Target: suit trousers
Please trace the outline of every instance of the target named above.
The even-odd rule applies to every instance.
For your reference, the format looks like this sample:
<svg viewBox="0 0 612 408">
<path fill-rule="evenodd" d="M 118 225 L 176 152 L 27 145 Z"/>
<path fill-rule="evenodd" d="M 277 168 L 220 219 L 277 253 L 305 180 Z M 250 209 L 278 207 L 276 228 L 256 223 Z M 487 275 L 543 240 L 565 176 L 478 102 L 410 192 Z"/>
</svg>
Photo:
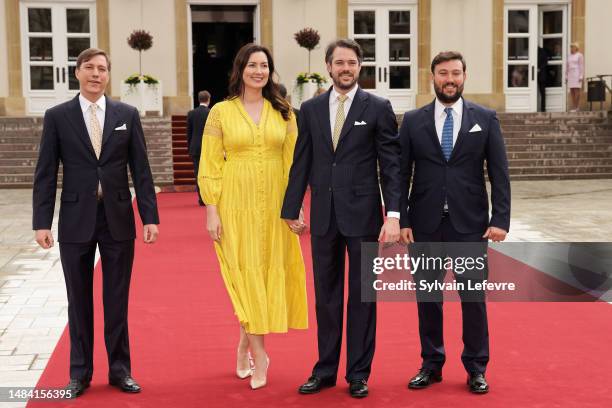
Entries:
<svg viewBox="0 0 612 408">
<path fill-rule="evenodd" d="M 311 237 L 313 266 L 315 289 L 317 329 L 319 358 L 313 370 L 313 375 L 326 379 L 336 379 L 339 363 L 343 331 L 344 291 L 345 283 L 345 259 L 347 251 L 349 265 L 347 318 L 347 365 L 345 378 L 348 382 L 352 380 L 369 379 L 375 347 L 376 321 L 376 302 L 361 302 L 361 243 L 366 242 L 377 242 L 377 236 L 352 237 L 345 236 L 339 231 L 332 205 L 329 230 L 324 235 Z"/>
<path fill-rule="evenodd" d="M 461 357 L 463 365 L 468 373 L 485 373 L 487 364 L 489 360 L 489 337 L 486 305 L 484 292 L 474 292 L 460 291 L 462 314 L 464 348 Z M 434 293 L 435 299 L 429 292 L 427 301 L 418 301 L 419 331 L 421 346 L 422 367 L 440 372 L 445 362 L 445 352 L 443 340 L 443 305 L 441 293 Z M 413 231 L 415 243 L 439 243 L 480 242 L 484 245 L 466 246 L 471 252 L 475 250 L 481 254 L 486 253 L 486 239 L 481 238 L 484 232 L 465 234 L 459 233 L 453 227 L 450 218 L 447 214 L 442 220 L 437 230 L 432 233 L 422 233 L 417 230 Z M 482 274 L 471 281 L 481 281 L 488 277 L 488 266 Z M 458 282 L 466 282 L 468 277 L 455 274 L 454 278 Z M 440 270 L 438 276 L 433 277 L 439 281 L 443 281 L 445 272 Z M 434 254 L 443 257 L 448 255 L 454 257 L 461 254 L 443 253 Z M 457 251 L 456 246 L 450 246 L 448 252 Z M 440 252 L 440 245 L 436 245 L 434 252 Z M 417 300 L 424 299 L 417 290 Z M 421 279 L 417 272 L 414 277 L 415 281 Z"/>
<path fill-rule="evenodd" d="M 71 346 L 70 351 L 70 379 L 91 380 L 93 369 L 93 337 L 94 333 L 93 292 L 93 276 L 96 246 L 99 248 L 102 267 L 103 283 L 104 335 L 109 367 L 109 377 L 122 378 L 131 373 L 128 327 L 128 304 L 129 290 L 134 253 L 134 240 L 116 241 L 112 238 L 108 226 L 103 201 L 98 201 L 95 231 L 91 241 L 84 243 L 60 243 L 60 255 L 66 284 L 68 299 L 68 315 Z"/>
</svg>

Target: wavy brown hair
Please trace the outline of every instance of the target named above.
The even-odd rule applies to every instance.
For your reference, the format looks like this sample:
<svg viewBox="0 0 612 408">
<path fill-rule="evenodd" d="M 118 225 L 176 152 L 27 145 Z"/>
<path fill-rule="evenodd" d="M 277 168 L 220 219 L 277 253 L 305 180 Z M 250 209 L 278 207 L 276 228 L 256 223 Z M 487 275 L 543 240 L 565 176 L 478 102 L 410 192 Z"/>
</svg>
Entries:
<svg viewBox="0 0 612 408">
<path fill-rule="evenodd" d="M 292 110 L 290 104 L 281 95 L 279 85 L 275 82 L 273 78 L 276 74 L 271 53 L 266 47 L 259 45 L 250 43 L 243 46 L 238 52 L 234 60 L 229 82 L 228 93 L 229 91 L 228 99 L 231 99 L 242 96 L 244 92 L 244 84 L 242 76 L 251 55 L 256 52 L 262 52 L 267 56 L 269 71 L 269 77 L 267 82 L 262 91 L 263 97 L 267 99 L 272 105 L 274 109 L 280 112 L 285 121 L 289 120 Z"/>
</svg>

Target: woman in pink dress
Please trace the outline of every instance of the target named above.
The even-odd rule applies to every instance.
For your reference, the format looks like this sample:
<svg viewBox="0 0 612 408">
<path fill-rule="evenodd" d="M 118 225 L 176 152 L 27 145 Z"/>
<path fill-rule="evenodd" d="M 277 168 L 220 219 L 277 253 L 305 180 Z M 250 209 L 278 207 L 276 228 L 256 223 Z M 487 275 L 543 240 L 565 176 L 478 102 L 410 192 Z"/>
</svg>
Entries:
<svg viewBox="0 0 612 408">
<path fill-rule="evenodd" d="M 570 49 L 571 53 L 568 57 L 566 71 L 566 81 L 567 85 L 570 90 L 572 109 L 569 111 L 574 112 L 578 110 L 581 93 L 583 87 L 584 75 L 584 59 L 583 54 L 579 52 L 579 48 L 578 43 L 572 43 Z"/>
</svg>

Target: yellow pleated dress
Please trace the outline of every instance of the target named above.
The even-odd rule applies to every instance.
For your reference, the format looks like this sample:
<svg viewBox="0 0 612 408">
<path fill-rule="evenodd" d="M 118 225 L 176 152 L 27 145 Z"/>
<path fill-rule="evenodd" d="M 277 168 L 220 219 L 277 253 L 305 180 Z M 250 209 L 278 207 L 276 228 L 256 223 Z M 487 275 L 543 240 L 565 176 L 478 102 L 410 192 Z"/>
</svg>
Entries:
<svg viewBox="0 0 612 408">
<path fill-rule="evenodd" d="M 306 330 L 308 323 L 304 263 L 298 238 L 280 217 L 281 208 L 297 136 L 297 127 L 294 115 L 286 122 L 265 98 L 259 124 L 254 124 L 238 97 L 215 104 L 209 113 L 203 136 L 198 181 L 203 201 L 208 205 L 217 205 L 222 227 L 221 240 L 214 244 L 224 282 L 238 320 L 249 334 L 285 333 L 289 328 Z"/>
</svg>

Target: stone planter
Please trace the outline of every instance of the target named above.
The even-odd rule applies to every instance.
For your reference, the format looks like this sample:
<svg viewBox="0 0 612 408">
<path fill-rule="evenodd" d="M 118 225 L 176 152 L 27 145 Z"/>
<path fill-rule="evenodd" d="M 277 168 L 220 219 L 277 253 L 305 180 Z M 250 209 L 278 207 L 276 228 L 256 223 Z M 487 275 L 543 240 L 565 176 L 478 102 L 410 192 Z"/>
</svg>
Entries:
<svg viewBox="0 0 612 408">
<path fill-rule="evenodd" d="M 292 105 L 299 109 L 302 103 L 307 100 L 313 97 L 318 88 L 316 82 L 308 82 L 303 84 L 297 84 L 294 88 L 292 95 Z"/>
<path fill-rule="evenodd" d="M 147 84 L 142 81 L 137 84 L 127 84 L 123 82 L 121 84 L 121 101 L 135 107 L 139 110 L 140 116 L 145 116 L 147 111 L 153 111 L 157 112 L 159 117 L 163 116 L 163 106 L 162 83 L 160 82 L 156 84 Z"/>
</svg>

